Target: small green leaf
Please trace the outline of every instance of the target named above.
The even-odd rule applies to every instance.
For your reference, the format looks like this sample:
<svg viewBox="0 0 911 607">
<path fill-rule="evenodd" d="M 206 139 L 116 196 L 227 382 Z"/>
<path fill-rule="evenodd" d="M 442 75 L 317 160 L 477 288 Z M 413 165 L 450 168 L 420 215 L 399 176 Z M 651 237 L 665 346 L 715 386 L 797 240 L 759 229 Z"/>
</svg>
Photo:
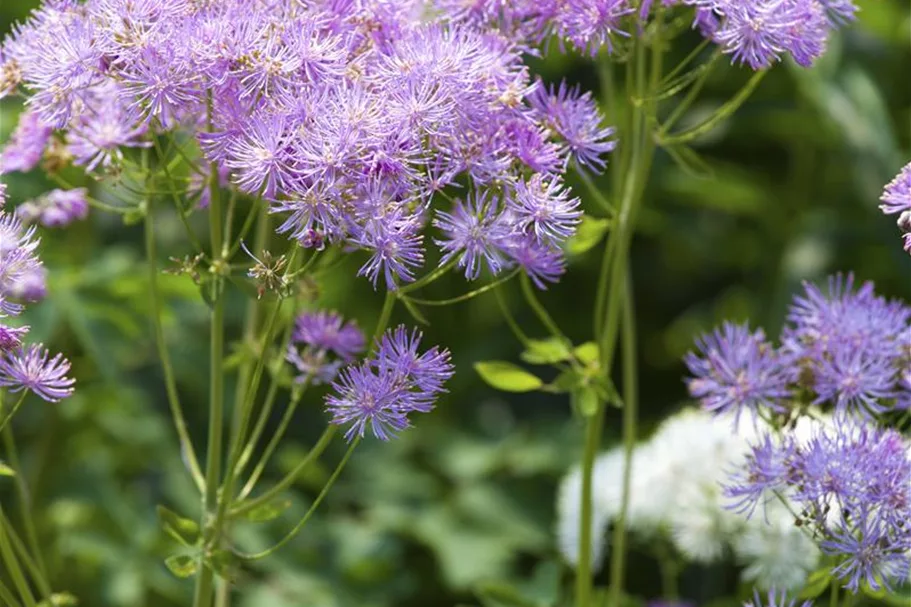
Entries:
<svg viewBox="0 0 911 607">
<path fill-rule="evenodd" d="M 157 508 L 158 516 L 164 530 L 176 540 L 185 546 L 190 547 L 196 545 L 200 538 L 200 532 L 198 524 L 191 520 L 184 518 L 164 507 L 160 505 Z"/>
<path fill-rule="evenodd" d="M 527 348 L 520 356 L 526 362 L 532 364 L 552 364 L 567 360 L 573 355 L 565 341 L 555 337 L 542 340 L 530 340 Z"/>
<path fill-rule="evenodd" d="M 12 477 L 16 476 L 15 470 L 2 461 L 0 461 L 0 476 L 7 476 Z"/>
<path fill-rule="evenodd" d="M 829 586 L 831 578 L 830 567 L 824 567 L 812 573 L 808 578 L 806 583 L 797 598 L 806 599 L 814 599 L 822 594 Z"/>
<path fill-rule="evenodd" d="M 602 218 L 597 218 L 585 215 L 578 227 L 576 234 L 567 242 L 567 252 L 571 255 L 581 255 L 596 246 L 604 236 L 610 225 L 610 220 Z"/>
<path fill-rule="evenodd" d="M 499 361 L 477 362 L 473 367 L 487 384 L 499 390 L 511 392 L 526 392 L 536 390 L 543 386 L 542 380 L 517 366 L 507 362 Z"/>
<path fill-rule="evenodd" d="M 232 583 L 236 578 L 239 563 L 239 559 L 232 553 L 226 550 L 215 550 L 208 559 L 207 557 L 206 563 L 218 576 Z"/>
<path fill-rule="evenodd" d="M 134 225 L 139 223 L 145 218 L 146 212 L 143 207 L 138 207 L 123 214 L 123 221 L 124 225 Z"/>
<path fill-rule="evenodd" d="M 581 344 L 574 349 L 573 353 L 578 360 L 584 364 L 587 365 L 597 362 L 599 358 L 599 349 L 597 343 L 592 341 Z"/>
<path fill-rule="evenodd" d="M 180 578 L 188 578 L 196 574 L 199 568 L 199 563 L 196 557 L 188 555 L 173 555 L 165 558 L 165 564 L 170 571 L 176 576 Z"/>
<path fill-rule="evenodd" d="M 253 522 L 266 522 L 274 519 L 278 517 L 291 506 L 291 501 L 286 499 L 281 499 L 272 501 L 252 509 L 243 515 L 241 519 Z"/>
<path fill-rule="evenodd" d="M 551 383 L 546 386 L 547 390 L 554 393 L 561 393 L 570 392 L 582 384 L 583 378 L 573 369 L 567 369 L 559 374 Z"/>
<path fill-rule="evenodd" d="M 584 417 L 589 417 L 593 416 L 597 413 L 598 409 L 599 400 L 597 391 L 591 385 L 583 385 L 571 393 L 571 401 L 573 408 L 577 411 Z"/>
<path fill-rule="evenodd" d="M 47 599 L 41 601 L 38 605 L 38 607 L 73 607 L 78 605 L 78 599 L 73 595 L 66 592 L 54 593 Z"/>
</svg>

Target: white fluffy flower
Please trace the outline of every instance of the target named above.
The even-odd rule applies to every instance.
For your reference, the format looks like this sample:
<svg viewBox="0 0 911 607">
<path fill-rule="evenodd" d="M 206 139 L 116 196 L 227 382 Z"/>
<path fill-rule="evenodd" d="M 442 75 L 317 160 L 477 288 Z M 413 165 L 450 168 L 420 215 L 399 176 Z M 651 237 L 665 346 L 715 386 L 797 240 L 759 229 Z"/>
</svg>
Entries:
<svg viewBox="0 0 911 607">
<path fill-rule="evenodd" d="M 766 506 L 764 516 L 756 513 L 734 543 L 734 550 L 739 560 L 746 565 L 741 577 L 746 581 L 751 582 L 761 590 L 777 589 L 791 591 L 800 589 L 806 581 L 809 574 L 818 567 L 821 552 L 807 532 L 796 525 L 794 516 L 781 501 L 773 501 Z"/>
</svg>

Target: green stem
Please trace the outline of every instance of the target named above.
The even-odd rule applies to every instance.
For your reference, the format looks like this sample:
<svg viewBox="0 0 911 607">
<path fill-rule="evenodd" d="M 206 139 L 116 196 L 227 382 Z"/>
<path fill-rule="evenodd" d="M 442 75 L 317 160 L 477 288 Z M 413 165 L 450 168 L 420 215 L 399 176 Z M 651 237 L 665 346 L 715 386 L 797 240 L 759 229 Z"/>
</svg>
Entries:
<svg viewBox="0 0 911 607">
<path fill-rule="evenodd" d="M 326 449 L 338 430 L 338 425 L 329 425 L 317 442 L 304 459 L 299 462 L 284 478 L 271 488 L 255 498 L 242 502 L 229 510 L 229 516 L 235 518 L 269 502 L 286 490 L 290 488 L 303 470 L 318 459 Z"/>
<path fill-rule="evenodd" d="M 272 554 L 293 539 L 307 523 L 325 497 L 347 463 L 360 441 L 360 437 L 356 437 L 351 443 L 348 449 L 339 464 L 333 472 L 305 515 L 291 531 L 277 543 L 270 548 L 261 552 L 252 554 L 242 554 L 238 556 L 245 560 L 258 560 Z"/>
<path fill-rule="evenodd" d="M 637 410 L 638 392 L 636 339 L 634 301 L 630 276 L 627 269 L 624 290 L 622 344 L 623 390 L 623 442 L 624 448 L 623 485 L 620 510 L 615 522 L 611 552 L 611 576 L 608 605 L 619 605 L 624 579 L 626 543 L 626 520 L 629 507 L 633 452 L 637 436 Z"/>
<path fill-rule="evenodd" d="M 0 579 L 0 599 L 3 605 L 7 605 L 10 607 L 20 607 L 21 603 L 17 600 L 8 587 Z"/>
<path fill-rule="evenodd" d="M 657 540 L 656 557 L 660 571 L 662 587 L 662 595 L 664 599 L 674 601 L 679 599 L 679 595 L 678 574 L 679 576 L 678 564 L 672 553 L 672 548 L 670 548 L 665 540 L 662 538 Z"/>
<path fill-rule="evenodd" d="M 833 579 L 830 583 L 830 590 L 829 607 L 838 607 L 839 588 L 839 584 Z"/>
<path fill-rule="evenodd" d="M 591 603 L 592 580 L 591 549 L 593 539 L 591 533 L 592 509 L 592 495 L 593 483 L 591 474 L 582 474 L 580 521 L 584 521 L 580 528 L 580 535 L 578 559 L 575 582 L 576 602 L 577 607 L 588 607 Z M 582 460 L 582 471 L 592 470 L 600 441 L 601 426 L 593 418 L 589 418 L 586 428 L 584 448 Z"/>
<path fill-rule="evenodd" d="M 36 602 L 31 590 L 9 543 L 4 526 L 0 525 L 0 556 L 6 565 L 6 568 L 21 598 L 27 607 L 36 607 Z"/>
<path fill-rule="evenodd" d="M 28 391 L 23 390 L 19 398 L 13 406 L 8 415 L 4 417 L 2 422 L 0 422 L 0 431 L 2 431 L 11 420 L 17 412 L 21 406 L 24 401 Z"/>
<path fill-rule="evenodd" d="M 501 290 L 495 290 L 495 294 L 497 301 L 505 320 L 517 339 L 524 347 L 528 347 L 530 340 L 526 334 L 522 330 L 516 321 L 503 297 Z"/>
<path fill-rule="evenodd" d="M 371 348 L 375 348 L 377 340 L 379 340 L 388 325 L 394 306 L 397 296 L 395 291 L 387 291 L 382 308 L 373 336 L 373 343 L 371 344 Z"/>
<path fill-rule="evenodd" d="M 210 387 L 209 420 L 204 501 L 201 528 L 208 530 L 207 542 L 219 537 L 220 530 L 208 524 L 210 519 L 215 517 L 218 504 L 218 491 L 221 475 L 222 443 L 224 427 L 224 364 L 225 299 L 222 292 L 223 282 L 221 271 L 223 245 L 222 214 L 217 167 L 212 163 L 209 176 L 210 202 L 210 236 L 214 275 L 212 279 L 212 307 L 210 317 Z M 209 607 L 212 603 L 213 582 L 214 572 L 203 561 L 197 579 L 193 607 Z M 211 92 L 208 98 L 209 127 L 211 131 Z"/>
<path fill-rule="evenodd" d="M 42 597 L 48 598 L 52 595 L 52 590 L 47 580 L 38 567 L 34 559 L 32 559 L 25 544 L 15 531 L 10 520 L 0 507 L 0 525 L 5 525 L 10 540 L 15 551 L 30 574 Z"/>
<path fill-rule="evenodd" d="M 666 134 L 670 127 L 666 123 L 655 137 L 662 146 L 670 146 L 689 142 L 707 133 L 735 112 L 749 97 L 769 70 L 764 69 L 756 72 L 749 80 L 740 91 L 707 119 L 701 123 L 687 130 L 671 135 Z"/>
<path fill-rule="evenodd" d="M 403 296 L 403 298 L 415 304 L 429 306 L 444 306 L 464 302 L 496 288 L 512 279 L 521 271 L 517 269 L 512 272 L 488 284 L 478 288 L 472 291 L 456 297 L 442 300 L 428 300 Z"/>
<path fill-rule="evenodd" d="M 196 251 L 202 251 L 203 248 L 195 232 L 189 222 L 183 205 L 180 199 L 176 193 L 172 193 L 171 195 L 175 208 L 183 226 L 192 245 Z M 153 137 L 153 144 L 166 177 L 173 182 L 168 164 L 159 144 L 158 139 Z M 151 213 L 150 207 L 146 212 Z"/>
<path fill-rule="evenodd" d="M 164 377 L 167 397 L 172 416 L 178 436 L 182 452 L 187 462 L 192 479 L 201 493 L 205 491 L 205 482 L 187 426 L 176 385 L 176 381 L 164 334 L 162 319 L 162 304 L 158 281 L 156 242 L 154 227 L 153 197 L 147 200 L 149 206 L 145 218 L 145 249 L 149 274 L 149 294 L 151 306 L 150 314 L 153 323 L 156 346 Z"/>
<path fill-rule="evenodd" d="M 526 273 L 523 273 L 520 280 L 522 291 L 529 305 L 542 323 L 554 337 L 563 341 L 569 341 L 557 324 L 537 298 L 533 290 L 531 282 Z"/>
<path fill-rule="evenodd" d="M 24 470 L 21 464 L 11 427 L 7 426 L 2 433 L 9 460 L 9 464 L 15 471 L 14 481 L 19 505 L 20 514 L 25 531 L 26 540 L 33 555 L 38 569 L 43 579 L 49 579 L 46 567 L 42 557 L 41 550 L 33 518 L 33 510 L 29 489 L 26 483 Z"/>
<path fill-rule="evenodd" d="M 275 450 L 285 434 L 292 420 L 297 407 L 300 402 L 310 379 L 309 375 L 302 386 L 295 390 L 278 427 L 266 447 L 247 481 L 239 494 L 239 499 L 243 499 L 251 493 Z M 250 452 L 255 445 L 255 441 L 251 437 Z M 277 387 L 277 382 L 272 385 Z M 260 419 L 265 419 L 265 414 Z"/>
</svg>

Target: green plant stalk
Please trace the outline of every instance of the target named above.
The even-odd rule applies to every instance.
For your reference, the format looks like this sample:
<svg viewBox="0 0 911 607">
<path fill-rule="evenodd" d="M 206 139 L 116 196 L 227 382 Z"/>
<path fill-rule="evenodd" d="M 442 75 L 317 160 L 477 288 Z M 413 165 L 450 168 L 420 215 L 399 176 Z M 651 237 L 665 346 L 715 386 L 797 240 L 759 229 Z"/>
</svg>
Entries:
<svg viewBox="0 0 911 607">
<path fill-rule="evenodd" d="M 619 605 L 623 586 L 625 567 L 626 520 L 629 508 L 632 467 L 632 457 L 637 436 L 637 417 L 638 389 L 636 340 L 634 300 L 630 275 L 627 270 L 624 288 L 623 314 L 621 335 L 622 347 L 623 389 L 623 442 L 624 456 L 621 505 L 613 532 L 611 567 L 611 583 L 608 595 L 608 605 Z"/>
<path fill-rule="evenodd" d="M 186 459 L 192 479 L 201 493 L 205 492 L 205 482 L 187 426 L 180 401 L 173 369 L 164 334 L 162 319 L 162 304 L 158 281 L 157 253 L 154 226 L 154 216 L 153 197 L 148 197 L 147 202 L 148 206 L 145 218 L 145 249 L 149 274 L 149 293 L 156 346 L 164 378 L 167 398 L 182 451 Z"/>
<path fill-rule="evenodd" d="M 33 555 L 40 575 L 45 580 L 50 579 L 41 553 L 41 549 L 32 515 L 33 511 L 28 487 L 25 480 L 24 471 L 21 465 L 11 426 L 7 426 L 2 433 L 9 460 L 9 464 L 16 472 L 14 479 L 19 506 L 20 514 L 25 531 L 26 540 Z"/>
<path fill-rule="evenodd" d="M 0 579 L 0 600 L 2 600 L 4 605 L 8 605 L 10 607 L 20 607 L 21 604 L 15 597 L 6 585 Z"/>
<path fill-rule="evenodd" d="M 209 420 L 204 499 L 201 528 L 206 530 L 207 541 L 220 536 L 220 529 L 208 526 L 209 519 L 215 516 L 218 505 L 218 488 L 220 484 L 224 417 L 224 367 L 223 363 L 225 302 L 223 296 L 221 271 L 223 247 L 222 214 L 217 167 L 213 164 L 210 168 L 210 234 L 214 271 L 212 290 L 212 308 L 210 316 L 210 389 Z M 214 572 L 202 561 L 195 589 L 193 607 L 209 607 L 212 603 Z M 207 98 L 210 126 L 211 131 L 211 92 Z"/>
<path fill-rule="evenodd" d="M 271 488 L 258 496 L 234 505 L 228 515 L 233 518 L 240 516 L 270 502 L 287 489 L 291 487 L 300 473 L 321 456 L 338 431 L 338 426 L 329 424 L 314 446 L 308 453 L 290 472 Z"/>
<path fill-rule="evenodd" d="M 36 603 L 35 598 L 9 544 L 4 526 L 0 524 L 0 556 L 6 565 L 6 568 L 20 596 L 27 607 L 35 607 Z"/>
<path fill-rule="evenodd" d="M 244 486 L 238 495 L 239 499 L 243 499 L 251 493 L 278 445 L 284 436 L 291 422 L 311 377 L 307 376 L 299 389 L 295 390 L 279 424 Z M 272 386 L 277 388 L 277 382 L 273 382 Z M 249 446 L 253 447 L 254 443 L 251 439 Z M 260 418 L 265 419 L 265 415 Z M 240 474 L 240 465 L 238 472 Z"/>
<path fill-rule="evenodd" d="M 243 560 L 258 560 L 266 557 L 272 554 L 293 539 L 297 535 L 310 519 L 344 468 L 360 441 L 360 437 L 356 437 L 351 443 L 345 454 L 325 484 L 309 509 L 302 519 L 277 543 L 270 548 L 258 553 L 239 555 Z"/>
<path fill-rule="evenodd" d="M 3 419 L 0 423 L 0 431 L 2 431 L 12 419 L 13 417 L 18 411 L 24 401 L 28 391 L 23 390 L 18 400 L 13 406 L 10 411 Z"/>
<path fill-rule="evenodd" d="M 48 582 L 38 568 L 36 563 L 29 554 L 27 548 L 21 538 L 19 538 L 9 519 L 0 508 L 0 524 L 6 525 L 8 536 L 15 551 L 18 555 L 26 569 L 30 574 L 42 597 L 47 598 L 51 596 L 52 590 Z"/>
</svg>

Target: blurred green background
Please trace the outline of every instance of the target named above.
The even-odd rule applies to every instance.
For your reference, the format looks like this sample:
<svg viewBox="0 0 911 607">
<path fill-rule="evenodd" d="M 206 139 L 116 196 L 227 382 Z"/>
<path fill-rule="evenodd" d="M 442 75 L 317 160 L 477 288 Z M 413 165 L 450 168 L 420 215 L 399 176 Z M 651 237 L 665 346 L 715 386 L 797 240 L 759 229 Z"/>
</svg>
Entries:
<svg viewBox="0 0 911 607">
<path fill-rule="evenodd" d="M 696 334 L 727 318 L 748 319 L 776 334 L 790 297 L 804 279 L 821 280 L 835 271 L 854 271 L 859 278 L 874 280 L 880 293 L 907 298 L 911 289 L 911 258 L 902 252 L 895 222 L 876 209 L 881 188 L 911 157 L 911 9 L 904 0 L 865 0 L 859 22 L 836 36 L 827 55 L 811 71 L 779 65 L 741 111 L 696 146 L 712 171 L 707 177 L 683 170 L 658 152 L 632 254 L 640 349 L 642 434 L 686 401 L 680 360 Z M 479 604 L 473 590 L 491 579 L 538 585 L 538 592 L 550 593 L 553 580 L 570 575 L 559 563 L 553 539 L 555 489 L 561 475 L 579 457 L 581 432 L 565 398 L 538 394 L 506 397 L 483 385 L 470 366 L 480 359 L 518 360 L 519 349 L 490 294 L 453 307 L 427 309 L 426 340 L 451 348 L 458 372 L 439 408 L 396 441 L 364 443 L 305 533 L 275 556 L 242 573 L 236 604 L 242 607 L 416 607 Z M 89 220 L 65 230 L 43 230 L 41 252 L 49 271 L 49 298 L 28 312 L 34 336 L 71 356 L 79 383 L 75 396 L 56 407 L 32 400 L 16 418 L 15 429 L 34 494 L 34 510 L 57 589 L 71 591 L 90 607 L 163 607 L 188 604 L 192 583 L 174 578 L 162 563 L 175 546 L 159 529 L 154 506 L 162 503 L 195 519 L 200 505 L 179 459 L 149 327 L 141 227 L 124 225 L 120 218 L 93 211 Z M 190 280 L 166 276 L 167 336 L 196 445 L 204 446 L 207 384 L 206 310 Z M 588 340 L 599 253 L 595 250 L 572 260 L 568 276 L 541 296 L 560 325 L 577 343 Z M 364 279 L 351 280 L 359 262 L 352 258 L 322 285 L 322 303 L 372 328 L 382 299 Z M 317 467 L 297 484 L 292 509 L 276 522 L 236 527 L 237 544 L 252 549 L 268 546 L 303 512 L 331 469 Z M 325 426 L 320 393 L 310 391 L 271 476 L 296 463 Z M 704 605 L 737 588 L 733 565 L 685 570 L 683 594 Z M 717 69 L 688 120 L 696 121 L 726 99 L 747 78 L 744 69 Z M 593 67 L 577 57 L 554 55 L 534 67 L 547 80 L 567 79 L 597 90 Z M 642 597 L 656 596 L 654 564 L 633 545 L 628 591 Z M 14 205 L 54 187 L 37 173 L 5 175 Z M 160 248 L 168 255 L 183 256 L 180 226 L 172 213 L 159 217 Z M 7 33 L 37 2 L 12 0 L 0 4 L 0 32 Z M 506 294 L 521 324 L 534 336 L 546 336 L 511 284 Z M 462 279 L 450 276 L 427 290 L 427 298 L 445 298 L 467 290 Z M 17 100 L 0 103 L 0 142 L 7 139 L 21 107 Z M 232 335 L 238 335 L 244 301 L 236 296 L 231 309 Z M 608 420 L 605 447 L 617 442 L 619 415 Z M 332 467 L 340 455 L 337 444 L 323 460 Z M 0 499 L 11 500 L 10 488 L 0 482 Z M 684 37 L 681 56 L 695 40 Z M 610 172 L 598 183 L 609 188 Z"/>
</svg>

